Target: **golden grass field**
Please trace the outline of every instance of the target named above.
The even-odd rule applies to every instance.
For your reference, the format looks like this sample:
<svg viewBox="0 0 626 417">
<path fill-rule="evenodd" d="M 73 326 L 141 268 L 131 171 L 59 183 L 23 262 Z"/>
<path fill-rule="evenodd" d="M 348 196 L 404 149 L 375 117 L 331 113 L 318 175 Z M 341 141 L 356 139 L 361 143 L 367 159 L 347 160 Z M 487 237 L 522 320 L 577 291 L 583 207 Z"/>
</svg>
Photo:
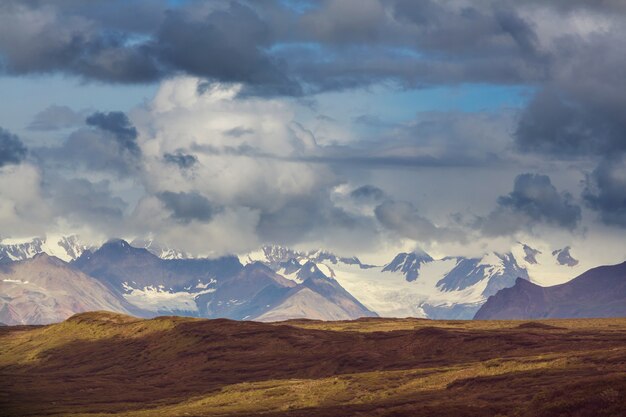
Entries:
<svg viewBox="0 0 626 417">
<path fill-rule="evenodd" d="M 64 322 L 49 326 L 0 328 L 0 415 L 13 416 L 331 416 L 626 416 L 626 319 L 591 319 L 524 321 L 434 321 L 418 319 L 365 319 L 343 322 L 291 321 L 273 324 L 167 317 L 145 320 L 110 313 L 98 312 L 77 315 Z"/>
</svg>

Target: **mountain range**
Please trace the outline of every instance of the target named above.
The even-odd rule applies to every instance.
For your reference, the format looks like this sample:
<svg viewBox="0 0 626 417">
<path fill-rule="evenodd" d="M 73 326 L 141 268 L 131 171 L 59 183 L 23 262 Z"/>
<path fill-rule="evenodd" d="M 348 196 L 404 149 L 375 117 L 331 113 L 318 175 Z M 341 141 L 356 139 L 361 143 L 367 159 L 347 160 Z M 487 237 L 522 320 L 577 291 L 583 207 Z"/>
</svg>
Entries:
<svg viewBox="0 0 626 417">
<path fill-rule="evenodd" d="M 0 321 L 8 324 L 47 323 L 61 320 L 76 312 L 99 309 L 147 317 L 168 315 L 265 321 L 276 321 L 295 318 L 330 320 L 354 319 L 365 316 L 416 317 L 439 319 L 472 319 L 489 298 L 502 290 L 520 285 L 534 286 L 529 275 L 528 266 L 538 264 L 537 258 L 527 256 L 533 249 L 523 243 L 510 253 L 488 253 L 479 258 L 447 257 L 435 259 L 423 251 L 399 253 L 383 266 L 365 263 L 355 256 L 340 256 L 324 250 L 300 251 L 279 246 L 265 246 L 254 252 L 211 259 L 194 257 L 151 240 L 135 240 L 131 243 L 118 239 L 110 240 L 98 248 L 83 244 L 73 236 L 0 245 Z M 40 253 L 46 253 L 56 276 L 55 281 L 34 281 L 23 274 L 16 278 L 15 273 L 35 263 Z M 91 291 L 99 293 L 98 300 L 116 300 L 116 304 L 79 304 L 79 294 Z M 64 296 L 58 296 L 58 285 L 64 288 Z M 56 310 L 42 307 L 56 303 Z M 80 274 L 81 280 L 74 279 L 72 274 Z M 47 298 L 47 305 L 39 302 Z"/>
<path fill-rule="evenodd" d="M 0 321 L 9 324 L 43 324 L 60 321 L 80 311 L 105 310 L 146 317 L 166 314 L 187 316 L 244 320 L 273 321 L 291 318 L 313 318 L 323 320 L 352 319 L 376 315 L 341 287 L 334 279 L 327 277 L 312 266 L 307 274 L 301 273 L 299 282 L 282 277 L 260 261 L 242 265 L 237 257 L 230 256 L 214 259 L 162 259 L 144 248 L 136 248 L 122 240 L 111 240 L 95 250 L 85 248 L 80 255 L 69 263 L 41 252 L 32 258 L 2 263 L 0 270 Z M 41 245 L 36 241 L 35 249 L 22 246 L 23 253 L 29 255 Z"/>
</svg>

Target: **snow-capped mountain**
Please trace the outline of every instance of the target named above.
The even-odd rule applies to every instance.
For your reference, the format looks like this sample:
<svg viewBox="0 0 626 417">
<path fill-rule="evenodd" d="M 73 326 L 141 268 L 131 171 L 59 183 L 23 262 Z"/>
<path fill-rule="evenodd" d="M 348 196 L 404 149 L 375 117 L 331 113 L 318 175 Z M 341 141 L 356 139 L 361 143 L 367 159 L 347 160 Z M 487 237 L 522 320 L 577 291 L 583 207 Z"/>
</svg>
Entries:
<svg viewBox="0 0 626 417">
<path fill-rule="evenodd" d="M 448 257 L 436 260 L 424 251 L 397 254 L 389 263 L 382 266 L 364 264 L 357 257 L 343 257 L 324 251 L 300 252 L 277 246 L 267 246 L 256 252 L 240 256 L 241 262 L 262 262 L 278 273 L 300 284 L 311 275 L 334 280 L 368 308 L 382 316 L 411 316 L 435 318 L 471 318 L 489 296 L 494 294 L 500 289 L 514 286 L 516 278 L 529 279 L 528 271 L 519 264 L 512 253 L 503 254 L 491 253 L 479 258 Z"/>
<path fill-rule="evenodd" d="M 0 263 L 24 260 L 29 259 L 40 253 L 45 253 L 51 256 L 54 256 L 64 261 L 69 262 L 79 257 L 84 251 L 90 247 L 81 243 L 77 236 L 58 237 L 51 236 L 44 238 L 35 238 L 25 241 L 4 241 L 0 242 Z"/>
<path fill-rule="evenodd" d="M 399 272 L 403 273 L 408 281 L 414 281 L 418 278 L 421 265 L 433 261 L 433 258 L 425 252 L 421 251 L 420 252 L 402 253 L 398 254 L 391 262 L 383 267 L 382 272 Z"/>
<path fill-rule="evenodd" d="M 77 236 L 39 239 L 21 242 L 3 242 L 0 246 L 0 263 L 10 263 L 31 258 L 39 253 L 46 253 L 70 262 L 73 267 L 96 279 L 133 306 L 150 315 L 165 314 L 179 314 L 192 316 L 266 320 L 294 318 L 347 319 L 377 314 L 391 317 L 471 318 L 490 295 L 514 285 L 518 277 L 545 286 L 545 281 L 536 281 L 536 275 L 548 282 L 551 278 L 535 273 L 546 261 L 551 263 L 550 267 L 572 270 L 571 266 L 559 265 L 544 246 L 539 250 L 521 243 L 508 253 L 489 253 L 476 258 L 450 257 L 435 259 L 423 251 L 399 253 L 384 265 L 370 265 L 353 256 L 340 256 L 325 250 L 299 251 L 279 246 L 266 246 L 248 254 L 211 259 L 196 257 L 150 240 L 136 240 L 129 244 L 122 240 L 109 241 L 96 250 L 81 243 Z"/>
</svg>

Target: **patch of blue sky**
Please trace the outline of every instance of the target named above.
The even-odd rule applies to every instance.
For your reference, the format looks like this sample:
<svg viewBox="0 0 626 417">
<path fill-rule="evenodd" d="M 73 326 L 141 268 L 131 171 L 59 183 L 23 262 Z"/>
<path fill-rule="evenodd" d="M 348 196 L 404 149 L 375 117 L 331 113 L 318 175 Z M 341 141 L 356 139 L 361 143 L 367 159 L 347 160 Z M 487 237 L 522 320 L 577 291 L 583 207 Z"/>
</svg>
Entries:
<svg viewBox="0 0 626 417">
<path fill-rule="evenodd" d="M 305 50 L 308 52 L 312 52 L 321 54 L 327 52 L 325 48 L 320 43 L 314 42 L 277 42 L 266 48 L 265 49 L 266 52 L 271 54 L 275 53 L 278 54 L 295 50 Z"/>
<path fill-rule="evenodd" d="M 322 93 L 315 96 L 320 108 L 329 108 L 336 107 L 339 112 L 346 112 L 376 115 L 380 118 L 395 122 L 413 118 L 418 112 L 439 111 L 482 112 L 497 111 L 502 109 L 523 108 L 536 90 L 534 86 L 522 85 L 478 84 L 462 84 L 431 86 L 423 88 L 400 88 L 393 80 L 372 86 L 346 91 Z"/>
<path fill-rule="evenodd" d="M 184 5 L 184 4 L 189 2 L 191 0 L 168 0 L 167 2 L 169 6 L 174 7 L 178 7 Z"/>
<path fill-rule="evenodd" d="M 153 97 L 158 87 L 158 83 L 143 85 L 113 85 L 94 82 L 83 83 L 76 77 L 57 75 L 41 75 L 16 77 L 8 76 L 0 76 L 0 91 L 2 95 L 0 102 L 0 126 L 25 137 L 36 138 L 44 133 L 29 131 L 26 129 L 37 113 L 52 105 L 64 105 L 76 110 L 88 109 L 96 111 L 127 111 Z"/>
<path fill-rule="evenodd" d="M 279 2 L 287 8 L 296 12 L 297 13 L 302 14 L 308 11 L 317 7 L 317 3 L 313 1 L 305 0 L 282 0 Z"/>
<path fill-rule="evenodd" d="M 383 130 L 392 125 L 409 121 L 415 118 L 418 113 L 429 112 L 495 112 L 505 109 L 523 108 L 534 91 L 530 86 L 510 86 L 483 84 L 463 84 L 455 86 L 441 86 L 422 89 L 404 90 L 382 85 L 349 91 L 324 93 L 315 96 L 316 105 L 313 112 L 319 111 L 343 124 L 350 124 L 361 133 L 374 133 L 378 130 Z M 304 120 L 312 116 L 310 109 L 301 109 L 297 114 Z M 369 123 L 354 123 L 359 119 Z"/>
<path fill-rule="evenodd" d="M 493 111 L 505 108 L 521 108 L 526 104 L 534 89 L 528 86 L 484 84 L 461 84 L 452 86 L 440 86 L 423 89 L 407 90 L 396 92 L 383 93 L 378 98 L 382 100 L 383 107 L 388 106 L 392 108 L 405 108 L 413 113 L 425 111 L 459 111 L 468 112 Z"/>
</svg>

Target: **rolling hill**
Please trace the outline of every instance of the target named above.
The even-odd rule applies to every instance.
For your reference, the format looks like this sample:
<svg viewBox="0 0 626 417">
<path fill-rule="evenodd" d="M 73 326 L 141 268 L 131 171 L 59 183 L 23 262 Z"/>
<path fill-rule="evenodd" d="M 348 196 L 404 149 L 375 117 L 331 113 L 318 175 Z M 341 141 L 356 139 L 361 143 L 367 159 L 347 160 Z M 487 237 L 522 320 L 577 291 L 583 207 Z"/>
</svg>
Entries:
<svg viewBox="0 0 626 417">
<path fill-rule="evenodd" d="M 536 322 L 444 321 L 369 318 L 352 321 L 326 322 L 306 320 L 275 323 L 262 323 L 170 317 L 143 320 L 113 313 L 95 312 L 76 315 L 62 323 L 41 327 L 2 327 L 0 335 L 0 416 L 191 416 L 349 416 L 492 416 L 549 417 L 562 415 L 603 417 L 620 416 L 626 406 L 626 319 L 558 320 Z"/>
</svg>

